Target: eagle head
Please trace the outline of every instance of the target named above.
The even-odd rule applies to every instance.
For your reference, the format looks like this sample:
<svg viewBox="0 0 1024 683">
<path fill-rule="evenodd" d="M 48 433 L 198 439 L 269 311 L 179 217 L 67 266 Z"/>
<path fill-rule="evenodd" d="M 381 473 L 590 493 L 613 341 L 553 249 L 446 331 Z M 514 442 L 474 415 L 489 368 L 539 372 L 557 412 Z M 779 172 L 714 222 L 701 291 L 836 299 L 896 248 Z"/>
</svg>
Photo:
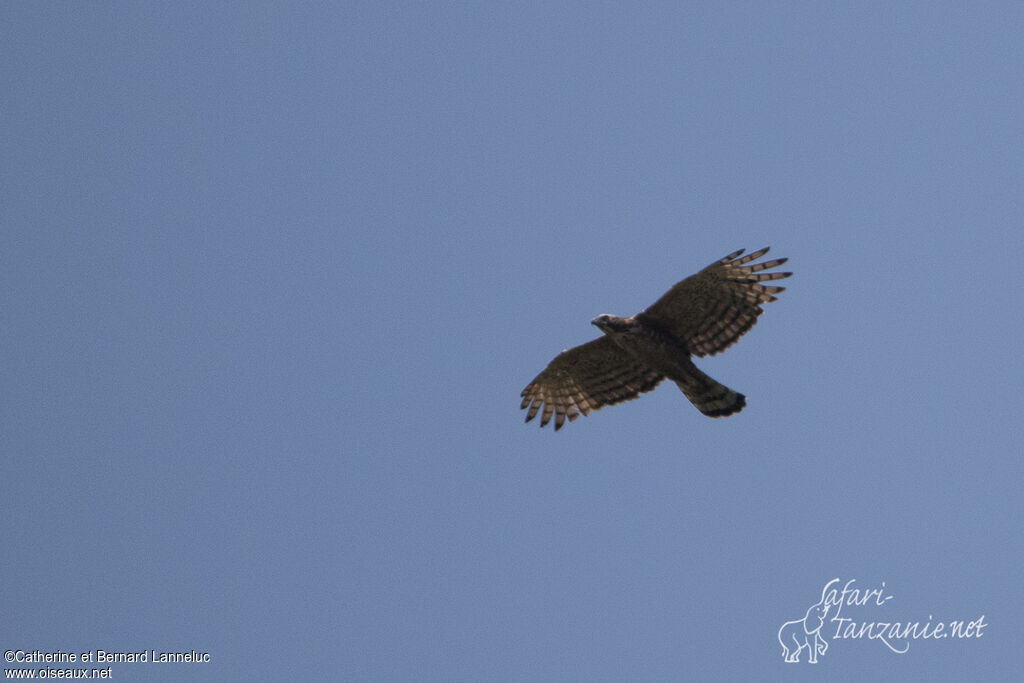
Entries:
<svg viewBox="0 0 1024 683">
<path fill-rule="evenodd" d="M 635 322 L 631 319 L 622 318 L 611 314 L 601 314 L 593 319 L 591 323 L 600 329 L 606 334 L 614 334 L 627 332 L 633 329 Z"/>
</svg>

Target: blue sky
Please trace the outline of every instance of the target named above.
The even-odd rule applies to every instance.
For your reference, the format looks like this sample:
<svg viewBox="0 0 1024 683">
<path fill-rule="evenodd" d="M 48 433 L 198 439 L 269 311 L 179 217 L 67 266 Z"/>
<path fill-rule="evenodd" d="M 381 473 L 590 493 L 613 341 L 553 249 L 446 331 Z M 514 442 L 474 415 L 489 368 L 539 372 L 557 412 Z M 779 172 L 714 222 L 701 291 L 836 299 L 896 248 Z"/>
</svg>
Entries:
<svg viewBox="0 0 1024 683">
<path fill-rule="evenodd" d="M 1017 3 L 20 3 L 0 7 L 0 197 L 2 522 L 0 645 L 8 651 L 209 651 L 209 664 L 111 664 L 117 680 L 811 680 L 1008 680 L 1021 671 L 1022 446 L 1019 269 L 1024 250 L 1024 6 Z M 697 365 L 749 399 L 745 411 L 725 420 L 704 419 L 672 385 L 553 431 L 523 424 L 518 392 L 562 349 L 594 338 L 593 315 L 637 313 L 677 281 L 735 249 L 767 246 L 790 259 L 788 289 L 735 348 Z M 831 579 L 892 599 L 841 609 L 855 623 L 985 620 L 981 638 L 914 640 L 902 655 L 869 638 L 838 638 L 827 613 L 819 663 L 784 663 L 777 632 L 813 605 Z"/>
</svg>

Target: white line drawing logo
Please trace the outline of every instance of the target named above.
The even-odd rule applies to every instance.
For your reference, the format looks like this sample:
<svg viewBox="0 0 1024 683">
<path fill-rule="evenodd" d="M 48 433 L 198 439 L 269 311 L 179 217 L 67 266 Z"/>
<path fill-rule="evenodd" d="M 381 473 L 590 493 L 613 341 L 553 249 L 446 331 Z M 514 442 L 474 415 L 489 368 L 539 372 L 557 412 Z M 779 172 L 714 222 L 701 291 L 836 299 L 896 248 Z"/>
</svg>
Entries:
<svg viewBox="0 0 1024 683">
<path fill-rule="evenodd" d="M 778 634 L 778 639 L 783 649 L 782 655 L 787 663 L 796 663 L 800 661 L 801 652 L 805 647 L 808 652 L 808 663 L 817 663 L 817 654 L 825 654 L 829 644 L 820 635 L 829 606 L 825 602 L 825 591 L 823 590 L 821 599 L 809 608 L 803 618 L 784 623 L 780 628 Z"/>
<path fill-rule="evenodd" d="M 937 620 L 929 613 L 927 620 L 899 619 L 885 608 L 894 595 L 889 594 L 884 580 L 877 588 L 860 588 L 856 579 L 850 579 L 843 583 L 837 576 L 824 585 L 819 601 L 809 607 L 803 618 L 785 622 L 778 631 L 778 641 L 782 647 L 782 655 L 786 663 L 799 663 L 806 648 L 807 662 L 813 664 L 828 650 L 830 640 L 858 641 L 879 641 L 895 654 L 906 654 L 913 640 L 929 641 L 979 639 L 988 627 L 984 614 L 973 620 L 963 619 Z M 823 635 L 822 630 L 826 625 L 826 617 L 830 625 Z"/>
</svg>

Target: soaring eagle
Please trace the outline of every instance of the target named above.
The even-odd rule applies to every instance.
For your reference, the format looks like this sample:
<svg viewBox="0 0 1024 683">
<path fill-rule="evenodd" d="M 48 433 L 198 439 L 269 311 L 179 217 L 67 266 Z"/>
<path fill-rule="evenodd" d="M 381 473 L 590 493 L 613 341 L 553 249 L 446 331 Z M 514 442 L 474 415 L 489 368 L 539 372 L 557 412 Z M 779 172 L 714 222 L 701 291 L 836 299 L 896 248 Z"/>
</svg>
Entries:
<svg viewBox="0 0 1024 683">
<path fill-rule="evenodd" d="M 675 285 L 649 308 L 627 319 L 604 313 L 590 321 L 604 333 L 602 337 L 560 353 L 521 393 L 527 423 L 541 412 L 541 428 L 554 417 L 556 430 L 583 414 L 638 397 L 640 393 L 651 391 L 665 378 L 672 379 L 695 407 L 709 417 L 724 417 L 741 411 L 746 403 L 745 396 L 722 385 L 698 369 L 690 358 L 717 354 L 732 345 L 755 324 L 762 311 L 761 304 L 773 301 L 785 287 L 760 284 L 791 276 L 790 272 L 760 272 L 784 264 L 787 258 L 752 263 L 770 250 L 766 247 L 741 258 L 744 250 L 738 250 Z"/>
</svg>

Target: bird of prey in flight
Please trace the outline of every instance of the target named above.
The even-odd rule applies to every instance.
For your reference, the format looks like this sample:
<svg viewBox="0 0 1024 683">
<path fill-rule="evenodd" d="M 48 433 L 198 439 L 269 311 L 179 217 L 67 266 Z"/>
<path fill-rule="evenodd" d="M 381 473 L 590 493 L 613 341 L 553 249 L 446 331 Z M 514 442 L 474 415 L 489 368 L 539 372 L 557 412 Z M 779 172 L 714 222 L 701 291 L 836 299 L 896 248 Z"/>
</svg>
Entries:
<svg viewBox="0 0 1024 683">
<path fill-rule="evenodd" d="M 761 272 L 785 264 L 786 258 L 752 263 L 770 250 L 766 247 L 743 257 L 741 248 L 675 285 L 649 308 L 627 319 L 604 313 L 590 321 L 604 333 L 602 337 L 560 353 L 521 393 L 527 423 L 540 413 L 542 428 L 554 417 L 554 429 L 602 407 L 637 398 L 640 393 L 651 391 L 666 377 L 672 380 L 699 411 L 710 417 L 724 417 L 741 411 L 747 402 L 744 395 L 730 389 L 700 371 L 690 358 L 716 354 L 732 345 L 755 324 L 762 311 L 761 304 L 771 302 L 784 287 L 761 284 L 791 276 L 790 272 Z"/>
</svg>

